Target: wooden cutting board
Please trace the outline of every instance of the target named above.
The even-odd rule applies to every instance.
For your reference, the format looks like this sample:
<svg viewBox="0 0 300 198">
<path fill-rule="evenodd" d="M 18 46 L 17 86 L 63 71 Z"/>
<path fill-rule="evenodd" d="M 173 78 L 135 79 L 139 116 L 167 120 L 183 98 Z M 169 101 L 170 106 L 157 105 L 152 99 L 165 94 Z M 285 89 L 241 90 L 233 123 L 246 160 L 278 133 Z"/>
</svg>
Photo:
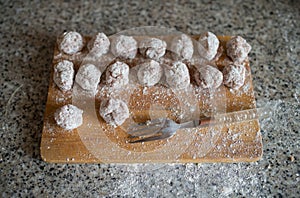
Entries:
<svg viewBox="0 0 300 198">
<path fill-rule="evenodd" d="M 55 85 L 53 81 L 53 67 L 60 59 L 68 59 L 73 61 L 77 70 L 87 52 L 85 48 L 81 54 L 73 56 L 61 55 L 56 47 L 55 49 L 44 120 L 44 124 L 40 148 L 42 159 L 47 162 L 58 163 L 183 163 L 192 162 L 196 163 L 203 162 L 251 162 L 259 160 L 262 155 L 262 141 L 258 119 L 231 124 L 223 124 L 204 128 L 188 129 L 181 129 L 170 139 L 145 143 L 129 144 L 126 132 L 126 125 L 116 128 L 109 127 L 99 115 L 98 110 L 102 99 L 100 92 L 94 97 L 90 97 L 83 94 L 75 97 L 73 92 L 62 93 Z M 222 113 L 255 108 L 256 106 L 253 90 L 252 78 L 248 59 L 246 65 L 246 80 L 239 92 L 230 90 L 223 86 L 214 94 L 213 101 L 207 102 L 208 94 L 192 88 L 192 92 L 197 94 L 192 99 L 190 93 L 180 92 L 175 93 L 162 86 L 156 86 L 149 88 L 137 87 L 128 95 L 128 90 L 119 93 L 119 98 L 127 98 L 127 103 L 131 113 L 131 121 L 141 122 L 151 118 L 166 115 L 178 121 L 189 118 L 184 108 L 178 108 L 190 102 L 198 104 L 200 111 L 199 116 L 205 116 L 210 108 L 217 106 Z M 84 109 L 84 124 L 78 128 L 71 131 L 66 131 L 56 125 L 53 116 L 56 109 L 70 102 Z M 216 64 L 221 71 L 226 61 L 226 52 L 221 50 L 221 56 Z M 225 43 L 231 38 L 228 36 L 218 36 L 223 50 Z M 182 113 L 187 115 L 184 119 L 179 117 Z M 152 109 L 155 100 L 155 107 L 164 107 Z M 184 101 L 189 97 L 189 102 Z M 197 39 L 198 35 L 193 37 Z"/>
</svg>

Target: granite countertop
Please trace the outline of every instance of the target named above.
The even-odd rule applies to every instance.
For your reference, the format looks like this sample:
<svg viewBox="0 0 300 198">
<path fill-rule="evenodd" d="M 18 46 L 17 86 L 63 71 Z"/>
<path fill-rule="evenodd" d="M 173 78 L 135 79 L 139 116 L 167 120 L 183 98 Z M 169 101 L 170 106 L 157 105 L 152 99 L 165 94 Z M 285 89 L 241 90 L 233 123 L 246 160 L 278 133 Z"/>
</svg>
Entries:
<svg viewBox="0 0 300 198">
<path fill-rule="evenodd" d="M 125 196 L 130 197 L 246 197 L 297 197 L 300 193 L 299 183 L 300 165 L 299 139 L 300 123 L 300 58 L 300 6 L 298 1 L 237 1 L 227 0 L 216 3 L 209 1 L 179 1 L 161 4 L 157 1 L 140 2 L 136 1 L 125 2 L 119 1 L 110 1 L 98 3 L 85 1 L 72 3 L 67 1 L 1 1 L 0 25 L 1 29 L 1 40 L 0 115 L 1 124 L 0 133 L 1 137 L 0 156 L 0 197 L 66 197 L 74 195 L 81 197 Z M 65 30 L 76 30 L 85 35 L 91 35 L 101 30 L 109 35 L 125 29 L 145 25 L 158 25 L 168 27 L 174 27 L 178 30 L 190 34 L 198 34 L 208 30 L 218 35 L 240 35 L 246 38 L 253 48 L 250 54 L 251 70 L 253 75 L 255 93 L 258 105 L 271 101 L 276 104 L 277 114 L 271 119 L 261 122 L 264 150 L 263 158 L 256 163 L 180 164 L 151 165 L 101 164 L 49 164 L 42 161 L 39 149 L 51 64 L 56 37 Z"/>
</svg>

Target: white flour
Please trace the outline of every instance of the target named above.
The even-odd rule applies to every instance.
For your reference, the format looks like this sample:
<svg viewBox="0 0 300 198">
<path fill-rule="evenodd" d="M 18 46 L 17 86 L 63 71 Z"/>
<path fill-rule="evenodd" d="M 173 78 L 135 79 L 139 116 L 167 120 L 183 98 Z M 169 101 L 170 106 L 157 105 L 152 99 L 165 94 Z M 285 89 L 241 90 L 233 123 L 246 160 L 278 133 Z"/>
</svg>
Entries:
<svg viewBox="0 0 300 198">
<path fill-rule="evenodd" d="M 71 55 L 72 55 L 78 52 L 82 49 L 84 45 L 84 42 L 83 37 L 77 32 L 72 31 L 64 33 L 62 37 L 59 41 L 59 49 L 65 53 Z"/>
<path fill-rule="evenodd" d="M 95 56 L 97 56 L 97 57 L 107 53 L 109 51 L 110 43 L 110 42 L 107 36 L 103 33 L 98 33 L 92 37 L 87 46 L 88 49 L 90 53 L 91 53 Z"/>
<path fill-rule="evenodd" d="M 233 37 L 228 41 L 226 45 L 227 55 L 235 62 L 241 63 L 242 62 L 246 59 L 251 49 L 251 47 L 246 41 L 246 40 L 239 36 L 234 36 L 236 37 Z"/>
<path fill-rule="evenodd" d="M 158 83 L 160 80 L 163 74 L 163 70 L 159 63 L 153 60 L 147 60 L 147 61 L 140 65 L 137 73 L 140 84 L 144 86 L 152 86 Z"/>
<path fill-rule="evenodd" d="M 91 64 L 85 64 L 80 67 L 76 75 L 75 81 L 84 89 L 86 90 L 95 91 L 100 80 L 101 73 L 97 67 L 95 65 Z"/>
<path fill-rule="evenodd" d="M 213 90 L 217 88 L 222 84 L 223 78 L 222 72 L 221 72 L 216 68 L 209 65 L 208 65 L 197 68 L 198 70 L 199 71 L 194 74 L 195 80 L 198 85 L 199 86 L 206 89 L 211 89 Z"/>
<path fill-rule="evenodd" d="M 55 65 L 54 68 L 54 74 L 53 79 L 56 85 L 63 91 L 67 91 L 71 89 L 73 84 L 74 72 L 74 67 L 73 63 L 67 60 L 63 60 Z"/>
<path fill-rule="evenodd" d="M 199 38 L 197 48 L 198 46 L 198 53 L 204 58 L 208 60 L 212 60 L 216 55 L 219 47 L 219 41 L 215 34 L 214 34 L 210 32 L 206 32 L 206 33 L 201 35 Z"/>
<path fill-rule="evenodd" d="M 171 47 L 170 49 L 172 53 L 174 59 L 181 60 L 189 60 L 192 58 L 194 50 L 193 45 L 193 43 L 190 37 L 184 34 L 179 35 L 181 36 L 176 36 L 172 41 Z"/>
<path fill-rule="evenodd" d="M 157 60 L 163 56 L 165 54 L 167 46 L 166 42 L 156 38 L 146 38 L 139 43 L 139 50 L 142 55 L 148 58 L 152 59 Z"/>
<path fill-rule="evenodd" d="M 76 128 L 80 126 L 83 122 L 83 116 L 82 118 L 83 111 L 75 106 L 70 104 L 68 104 L 56 110 L 55 115 L 54 113 L 54 118 L 57 124 L 61 127 L 67 130 L 71 130 Z"/>
<path fill-rule="evenodd" d="M 106 71 L 106 84 L 111 87 L 117 89 L 119 89 L 128 84 L 129 80 L 129 66 L 125 63 L 117 61 L 117 62 L 109 66 Z"/>
<path fill-rule="evenodd" d="M 183 63 L 179 61 L 172 63 L 171 68 L 170 66 L 166 66 L 164 69 L 166 80 L 167 83 L 171 88 L 180 89 L 186 88 L 190 83 L 190 75 L 187 66 Z"/>
<path fill-rule="evenodd" d="M 223 72 L 224 78 L 223 83 L 228 87 L 236 90 L 237 89 L 238 89 L 244 84 L 245 80 L 245 72 L 246 70 L 244 65 L 241 65 L 232 64 L 225 66 L 222 72 Z"/>
<path fill-rule="evenodd" d="M 115 57 L 123 58 L 128 59 L 132 59 L 136 56 L 137 50 L 137 42 L 133 37 L 129 36 L 120 35 L 113 38 L 112 37 L 111 46 L 111 51 Z"/>
<path fill-rule="evenodd" d="M 100 107 L 99 112 L 102 118 L 109 124 L 116 127 L 117 126 L 122 125 L 125 120 L 129 117 L 129 111 L 127 106 L 126 103 L 121 100 L 112 98 L 102 102 Z"/>
</svg>

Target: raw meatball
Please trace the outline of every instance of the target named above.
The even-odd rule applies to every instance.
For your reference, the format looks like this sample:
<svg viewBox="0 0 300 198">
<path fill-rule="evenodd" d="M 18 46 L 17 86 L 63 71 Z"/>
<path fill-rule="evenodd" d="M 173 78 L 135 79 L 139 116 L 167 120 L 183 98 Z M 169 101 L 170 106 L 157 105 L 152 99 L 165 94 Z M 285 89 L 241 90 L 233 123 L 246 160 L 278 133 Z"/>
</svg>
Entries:
<svg viewBox="0 0 300 198">
<path fill-rule="evenodd" d="M 117 61 L 118 62 L 116 62 L 108 67 L 106 71 L 106 84 L 112 87 L 119 89 L 128 84 L 129 80 L 129 66 L 125 63 Z"/>
<path fill-rule="evenodd" d="M 67 60 L 63 60 L 54 66 L 54 74 L 53 79 L 56 85 L 63 91 L 67 91 L 71 89 L 73 84 L 74 72 L 74 67 L 73 63 Z"/>
<path fill-rule="evenodd" d="M 223 72 L 224 77 L 223 82 L 226 86 L 233 89 L 237 89 L 241 87 L 244 84 L 245 80 L 245 76 L 246 70 L 244 66 L 245 65 L 239 65 L 231 64 L 226 66 L 225 66 L 222 72 Z"/>
<path fill-rule="evenodd" d="M 227 55 L 235 62 L 241 63 L 242 62 L 246 59 L 251 49 L 251 47 L 246 41 L 246 40 L 239 36 L 234 36 L 236 37 L 233 37 L 227 42 L 226 47 L 227 51 Z"/>
<path fill-rule="evenodd" d="M 167 45 L 166 42 L 156 38 L 147 38 L 143 40 L 142 40 L 139 45 L 139 50 L 141 54 L 148 58 L 157 60 L 158 59 L 163 56 L 164 56 L 166 49 Z"/>
<path fill-rule="evenodd" d="M 120 36 L 116 36 L 116 37 L 112 39 L 111 46 L 111 50 L 114 56 L 127 59 L 132 59 L 136 56 L 137 50 L 137 44 L 136 40 L 133 37 L 121 35 Z"/>
<path fill-rule="evenodd" d="M 68 104 L 56 110 L 56 111 L 54 114 L 54 118 L 57 124 L 58 125 L 63 128 L 67 130 L 71 130 L 76 128 L 83 124 L 83 118 L 82 116 L 83 112 L 84 111 L 71 104 Z"/>
<path fill-rule="evenodd" d="M 175 88 L 180 89 L 186 88 L 190 83 L 190 78 L 189 71 L 186 65 L 183 63 L 179 61 L 175 62 L 174 62 L 171 67 L 165 67 L 164 72 L 165 70 L 165 73 L 166 81 L 171 88 Z"/>
<path fill-rule="evenodd" d="M 201 56 L 206 59 L 210 61 L 211 60 L 216 56 L 218 49 L 219 45 L 219 41 L 215 34 L 211 33 L 212 32 L 208 32 L 204 34 L 203 34 L 199 37 L 198 44 L 198 51 L 200 55 Z"/>
<path fill-rule="evenodd" d="M 72 31 L 64 33 L 59 44 L 59 49 L 65 53 L 70 55 L 74 54 L 78 52 L 82 49 L 84 45 L 84 42 L 83 37 L 77 32 Z"/>
<path fill-rule="evenodd" d="M 192 58 L 194 50 L 193 47 L 193 43 L 190 37 L 184 34 L 179 35 L 181 36 L 176 36 L 173 40 L 171 46 L 171 50 L 174 58 L 180 60 L 188 60 Z"/>
<path fill-rule="evenodd" d="M 90 53 L 94 54 L 92 55 L 100 56 L 107 53 L 109 51 L 110 43 L 110 42 L 107 36 L 103 33 L 99 33 L 92 37 L 92 38 L 89 42 L 87 46 L 88 49 Z"/>
<path fill-rule="evenodd" d="M 153 60 L 150 60 L 146 62 L 140 65 L 139 64 L 139 69 L 137 75 L 138 75 L 138 79 L 141 84 L 145 86 L 152 86 L 159 82 L 162 76 L 163 72 L 163 71 L 159 63 Z"/>
<path fill-rule="evenodd" d="M 118 126 L 123 124 L 125 120 L 129 117 L 129 111 L 127 106 L 126 103 L 121 100 L 111 98 L 111 99 L 103 101 L 101 104 L 99 112 L 101 116 L 106 122 L 107 123 L 114 126 Z"/>
<path fill-rule="evenodd" d="M 100 80 L 101 73 L 97 67 L 95 65 L 91 64 L 85 64 L 80 67 L 76 75 L 75 81 L 84 89 L 86 90 L 95 91 Z"/>
<path fill-rule="evenodd" d="M 200 67 L 194 76 L 195 76 L 195 80 L 198 85 L 199 86 L 206 89 L 215 89 L 219 87 L 222 84 L 223 78 L 222 72 L 221 72 L 216 68 L 209 65 L 205 65 L 207 66 Z"/>
</svg>

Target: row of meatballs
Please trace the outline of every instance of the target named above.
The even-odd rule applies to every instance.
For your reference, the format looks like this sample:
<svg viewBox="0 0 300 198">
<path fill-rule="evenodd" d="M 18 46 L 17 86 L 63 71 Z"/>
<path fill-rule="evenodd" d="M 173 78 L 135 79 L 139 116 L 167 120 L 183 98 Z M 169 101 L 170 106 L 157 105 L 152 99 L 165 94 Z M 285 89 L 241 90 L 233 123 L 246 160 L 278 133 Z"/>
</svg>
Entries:
<svg viewBox="0 0 300 198">
<path fill-rule="evenodd" d="M 148 59 L 143 64 L 139 65 L 138 78 L 141 84 L 145 86 L 152 86 L 159 82 L 162 75 L 162 69 L 160 66 L 164 61 L 163 57 L 166 51 L 167 46 L 166 42 L 156 38 L 146 38 L 140 42 L 139 47 L 140 52 Z M 170 64 L 165 69 L 165 74 L 168 85 L 174 88 L 184 88 L 188 85 L 189 79 L 188 69 L 182 60 L 191 59 L 193 54 L 193 44 L 191 38 L 184 34 L 181 34 L 173 39 L 171 46 L 172 51 L 177 52 L 172 54 L 176 61 Z M 242 63 L 246 58 L 251 48 L 249 44 L 242 38 L 238 36 L 231 39 L 227 44 L 227 55 L 234 61 L 223 70 L 224 78 L 224 84 L 230 88 L 237 89 L 242 85 L 244 77 L 245 70 Z M 116 57 L 130 59 L 135 58 L 137 51 L 137 42 L 133 37 L 121 35 L 113 37 L 111 45 L 110 41 L 104 33 L 99 33 L 90 40 L 87 46 L 91 54 L 96 54 L 97 57 L 107 53 L 110 47 L 112 52 Z M 198 67 L 195 73 L 195 79 L 198 85 L 207 88 L 217 88 L 223 80 L 223 75 L 214 67 L 207 65 L 203 67 Z M 60 89 L 64 91 L 71 89 L 73 83 L 74 71 L 72 63 L 66 60 L 57 64 L 54 68 L 54 80 Z M 84 89 L 91 90 L 95 89 L 99 81 L 99 72 L 96 67 L 91 64 L 87 64 L 80 67 L 75 81 Z M 212 33 L 209 32 L 199 37 L 198 48 L 199 54 L 211 61 L 216 56 L 219 45 L 219 39 Z M 108 68 L 107 82 L 114 87 L 121 86 L 127 83 L 128 79 L 127 75 L 129 71 L 127 63 L 117 62 L 112 65 Z M 64 35 L 59 44 L 60 50 L 68 54 L 73 54 L 78 52 L 83 48 L 84 40 L 78 32 L 69 32 Z"/>
<path fill-rule="evenodd" d="M 138 66 L 137 78 L 142 86 L 152 86 L 159 82 L 164 72 L 167 85 L 173 88 L 180 89 L 187 87 L 190 83 L 190 76 L 188 68 L 182 61 L 191 59 L 193 55 L 193 44 L 191 38 L 183 34 L 174 38 L 171 45 L 175 61 L 166 66 L 163 58 L 167 46 L 166 42 L 155 38 L 147 38 L 139 43 L 139 47 L 140 53 L 148 59 Z M 198 67 L 194 75 L 196 83 L 200 86 L 204 88 L 214 89 L 220 86 L 223 81 L 226 86 L 236 89 L 243 85 L 245 78 L 245 68 L 242 63 L 246 59 L 251 47 L 242 37 L 233 37 L 226 45 L 227 54 L 234 62 L 226 66 L 222 72 L 213 66 L 207 65 Z M 90 53 L 99 56 L 108 53 L 110 47 L 112 53 L 117 57 L 125 59 L 133 59 L 137 53 L 137 43 L 133 37 L 120 35 L 113 38 L 111 43 L 104 33 L 99 33 L 92 38 L 87 45 L 87 47 Z M 129 116 L 129 111 L 127 105 L 121 100 L 110 99 L 101 103 L 100 114 L 107 123 L 116 126 L 121 125 Z M 76 128 L 82 124 L 82 110 L 72 105 L 66 105 L 56 111 L 55 118 L 57 124 L 66 129 L 71 129 Z M 129 82 L 129 66 L 123 62 L 117 61 L 109 66 L 106 70 L 106 84 L 111 87 L 116 88 L 121 88 Z M 96 91 L 100 79 L 101 73 L 95 65 L 91 64 L 85 64 L 80 67 L 76 75 L 75 80 L 83 89 Z M 54 82 L 62 91 L 66 91 L 72 88 L 74 76 L 74 64 L 68 60 L 64 60 L 55 65 L 54 70 Z M 220 42 L 214 34 L 209 32 L 199 37 L 198 53 L 207 60 L 211 60 L 216 56 Z M 59 48 L 62 52 L 71 55 L 81 51 L 84 45 L 84 41 L 80 34 L 76 32 L 68 32 L 60 39 Z M 164 70 L 161 66 L 164 65 Z"/>
<path fill-rule="evenodd" d="M 90 54 L 98 57 L 111 51 L 114 56 L 127 59 L 132 59 L 136 56 L 138 49 L 145 57 L 156 60 L 164 56 L 167 48 L 167 43 L 161 39 L 148 37 L 142 40 L 138 43 L 134 37 L 122 35 L 113 35 L 110 40 L 104 33 L 97 33 L 87 42 L 87 48 Z M 194 52 L 193 40 L 185 34 L 178 34 L 180 35 L 175 35 L 168 49 L 172 52 L 174 60 L 188 60 L 192 59 Z M 214 59 L 217 53 L 220 43 L 216 35 L 210 32 L 203 33 L 205 34 L 200 35 L 197 41 L 194 40 L 198 55 L 203 58 L 210 61 Z M 78 53 L 84 48 L 86 41 L 78 32 L 71 31 L 63 34 L 58 40 L 58 46 L 61 51 L 66 54 L 71 55 Z M 251 46 L 241 36 L 235 36 L 229 41 L 226 46 L 227 55 L 235 62 L 240 63 L 244 61 L 251 49 Z"/>
</svg>

